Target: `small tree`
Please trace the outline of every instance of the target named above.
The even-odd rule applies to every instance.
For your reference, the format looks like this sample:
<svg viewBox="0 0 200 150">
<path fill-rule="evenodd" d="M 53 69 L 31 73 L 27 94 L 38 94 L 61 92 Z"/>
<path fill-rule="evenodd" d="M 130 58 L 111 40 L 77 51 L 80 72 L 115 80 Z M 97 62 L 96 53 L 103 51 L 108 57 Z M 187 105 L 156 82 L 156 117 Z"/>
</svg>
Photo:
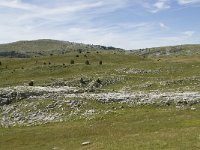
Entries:
<svg viewBox="0 0 200 150">
<path fill-rule="evenodd" d="M 81 78 L 80 81 L 81 84 L 85 84 L 85 80 L 84 82 L 83 78 Z"/>
<path fill-rule="evenodd" d="M 34 85 L 33 80 L 29 82 L 29 86 L 33 86 Z"/>
<path fill-rule="evenodd" d="M 99 84 L 101 84 L 101 80 L 99 78 L 95 81 Z"/>
<path fill-rule="evenodd" d="M 0 60 L 0 65 L 1 67 L 2 63 Z"/>
<path fill-rule="evenodd" d="M 74 64 L 75 63 L 73 59 L 72 61 L 71 59 L 70 64 Z"/>
<path fill-rule="evenodd" d="M 99 61 L 99 65 L 102 65 L 102 61 Z"/>
<path fill-rule="evenodd" d="M 89 60 L 86 60 L 85 63 L 86 65 L 90 65 Z"/>
</svg>

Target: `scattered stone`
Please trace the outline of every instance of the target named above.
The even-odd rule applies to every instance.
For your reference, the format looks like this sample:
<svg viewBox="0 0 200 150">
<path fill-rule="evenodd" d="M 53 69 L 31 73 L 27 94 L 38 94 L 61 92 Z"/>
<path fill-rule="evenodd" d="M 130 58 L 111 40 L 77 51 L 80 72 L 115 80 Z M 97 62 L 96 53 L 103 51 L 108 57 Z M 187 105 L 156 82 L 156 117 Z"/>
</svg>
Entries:
<svg viewBox="0 0 200 150">
<path fill-rule="evenodd" d="M 84 142 L 80 145 L 85 146 L 90 145 L 92 143 L 89 141 L 85 141 L 87 142 Z"/>
<path fill-rule="evenodd" d="M 65 120 L 69 117 L 73 117 L 90 119 L 96 116 L 100 111 L 93 109 L 86 110 L 84 111 L 81 109 L 83 105 L 87 104 L 87 101 L 92 100 L 97 101 L 103 103 L 111 103 L 115 102 L 123 105 L 124 103 L 131 107 L 137 105 L 150 105 L 154 104 L 163 106 L 176 105 L 176 109 L 183 109 L 191 107 L 191 111 L 197 109 L 193 105 L 200 103 L 200 92 L 162 92 L 158 91 L 146 92 L 134 92 L 128 91 L 114 92 L 102 93 L 78 92 L 77 94 L 77 88 L 65 86 L 52 87 L 48 86 L 47 87 L 33 86 L 17 86 L 15 87 L 0 88 L 0 126 L 4 127 L 8 126 L 25 125 L 31 125 L 44 124 L 50 122 L 59 122 Z M 123 109 L 123 106 L 115 108 L 109 111 L 114 111 L 119 108 Z M 110 113 L 106 109 L 102 114 Z M 93 83 L 97 84 L 97 80 L 93 80 Z M 45 100 L 50 100 L 48 99 L 52 99 L 46 103 Z M 101 84 L 105 84 L 103 82 L 101 79 Z"/>
</svg>

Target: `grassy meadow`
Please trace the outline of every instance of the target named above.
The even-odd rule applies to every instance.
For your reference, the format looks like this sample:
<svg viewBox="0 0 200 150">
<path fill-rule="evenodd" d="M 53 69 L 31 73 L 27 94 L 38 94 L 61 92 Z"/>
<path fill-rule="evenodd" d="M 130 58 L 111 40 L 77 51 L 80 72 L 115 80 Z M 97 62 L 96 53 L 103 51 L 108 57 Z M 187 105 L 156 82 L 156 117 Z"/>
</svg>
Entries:
<svg viewBox="0 0 200 150">
<path fill-rule="evenodd" d="M 200 121 L 199 117 L 200 111 L 200 105 L 195 105 L 196 110 L 191 110 L 191 107 L 185 107 L 182 109 L 178 109 L 174 106 L 144 106 L 130 107 L 125 105 L 122 107 L 117 103 L 105 104 L 97 103 L 87 107 L 99 109 L 117 108 L 113 111 L 103 115 L 98 115 L 92 119 L 74 119 L 59 123 L 53 123 L 42 125 L 26 127 L 22 127 L 0 128 L 0 149 L 5 150 L 34 150 L 38 149 L 43 150 L 51 149 L 58 150 L 128 150 L 136 149 L 135 150 L 151 149 L 186 150 L 190 149 L 193 150 L 200 149 Z M 100 52 L 94 51 L 88 53 L 71 52 L 64 54 L 40 57 L 24 58 L 8 58 L 4 57 L 0 58 L 1 63 L 0 70 L 0 87 L 3 87 L 27 84 L 30 80 L 34 80 L 35 85 L 46 85 L 57 80 L 63 80 L 68 81 L 83 78 L 92 79 L 123 78 L 114 84 L 104 86 L 99 90 L 108 91 L 118 91 L 124 89 L 128 91 L 151 91 L 155 90 L 164 91 L 200 91 L 200 55 L 180 56 L 147 57 L 139 56 L 130 53 L 120 52 Z M 81 143 L 89 140 L 92 143 L 86 146 L 82 146 Z M 89 60 L 89 65 L 84 64 L 86 60 Z M 70 64 L 70 60 L 74 60 L 74 64 Z M 102 66 L 98 63 L 102 61 Z"/>
<path fill-rule="evenodd" d="M 30 80 L 34 80 L 35 85 L 44 85 L 53 81 L 61 79 L 64 80 L 71 80 L 83 78 L 91 79 L 95 79 L 99 78 L 102 79 L 114 77 L 124 78 L 124 80 L 115 84 L 103 88 L 107 89 L 118 90 L 124 87 L 131 90 L 169 90 L 173 89 L 180 90 L 188 90 L 197 91 L 199 90 L 200 76 L 199 77 L 200 71 L 200 55 L 184 56 L 155 57 L 149 58 L 141 56 L 137 56 L 132 54 L 127 54 L 123 52 L 96 52 L 84 53 L 73 52 L 62 55 L 57 55 L 40 57 L 26 58 L 0 58 L 2 64 L 0 67 L 0 86 L 3 87 L 11 85 L 22 85 L 27 84 Z M 84 61 L 89 60 L 90 65 L 86 65 Z M 70 64 L 70 60 L 74 60 L 74 64 Z M 102 60 L 102 65 L 98 64 Z"/>
<path fill-rule="evenodd" d="M 178 149 L 184 150 L 193 149 L 195 150 L 200 148 L 200 131 L 199 127 L 200 123 L 199 116 L 200 111 L 199 106 L 195 111 L 190 109 L 178 110 L 173 107 L 168 107 L 143 106 L 143 107 L 125 108 L 112 113 L 89 120 L 76 120 L 60 123 L 55 123 L 37 126 L 27 127 L 17 127 L 4 129 L 0 129 L 0 149 L 9 150 L 13 149 L 18 150 L 34 150 L 38 149 L 43 150 L 51 149 L 70 150 L 98 150 L 102 149 L 109 150 L 129 150 L 136 149 L 134 150 L 163 149 Z M 86 146 L 82 146 L 81 143 L 89 140 L 92 143 Z"/>
</svg>

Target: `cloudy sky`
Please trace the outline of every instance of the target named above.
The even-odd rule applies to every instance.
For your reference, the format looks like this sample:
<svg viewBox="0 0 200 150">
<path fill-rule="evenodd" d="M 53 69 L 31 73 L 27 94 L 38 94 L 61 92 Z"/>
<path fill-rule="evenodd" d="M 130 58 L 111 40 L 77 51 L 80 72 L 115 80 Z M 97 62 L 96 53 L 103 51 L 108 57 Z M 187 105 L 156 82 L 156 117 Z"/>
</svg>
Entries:
<svg viewBox="0 0 200 150">
<path fill-rule="evenodd" d="M 0 43 L 12 42 L 20 40 L 49 39 L 53 39 L 92 44 L 97 44 L 109 46 L 113 46 L 128 49 L 133 49 L 151 47 L 169 45 L 173 45 L 191 43 L 200 43 L 200 0 L 0 0 Z"/>
</svg>

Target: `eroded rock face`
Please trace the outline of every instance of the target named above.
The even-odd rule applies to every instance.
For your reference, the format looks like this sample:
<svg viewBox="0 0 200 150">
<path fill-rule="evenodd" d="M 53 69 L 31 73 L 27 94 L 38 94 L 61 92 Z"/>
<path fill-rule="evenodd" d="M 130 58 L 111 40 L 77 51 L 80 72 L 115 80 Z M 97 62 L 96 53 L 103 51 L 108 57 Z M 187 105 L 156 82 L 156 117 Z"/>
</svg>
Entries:
<svg viewBox="0 0 200 150">
<path fill-rule="evenodd" d="M 77 88 L 64 86 L 65 87 L 47 87 L 33 86 L 35 87 L 27 86 L 15 86 L 17 87 L 0 88 L 0 106 L 1 106 L 24 99 L 26 99 L 32 97 L 36 97 L 44 95 L 51 95 L 55 93 L 74 93 L 78 92 L 78 90 Z"/>
<path fill-rule="evenodd" d="M 16 86 L 18 87 L 2 88 L 0 90 L 0 106 L 7 105 L 11 103 L 19 101 L 23 99 L 47 99 L 49 98 L 56 99 L 60 97 L 71 98 L 75 98 L 90 99 L 99 101 L 104 103 L 111 102 L 123 102 L 139 104 L 149 104 L 160 103 L 167 104 L 174 103 L 178 105 L 185 105 L 190 104 L 190 105 L 194 104 L 199 103 L 200 99 L 200 93 L 196 92 L 148 92 L 150 93 L 144 92 L 120 92 L 100 93 L 96 93 L 86 92 L 80 91 L 80 89 L 65 86 L 61 87 L 44 87 Z"/>
</svg>

